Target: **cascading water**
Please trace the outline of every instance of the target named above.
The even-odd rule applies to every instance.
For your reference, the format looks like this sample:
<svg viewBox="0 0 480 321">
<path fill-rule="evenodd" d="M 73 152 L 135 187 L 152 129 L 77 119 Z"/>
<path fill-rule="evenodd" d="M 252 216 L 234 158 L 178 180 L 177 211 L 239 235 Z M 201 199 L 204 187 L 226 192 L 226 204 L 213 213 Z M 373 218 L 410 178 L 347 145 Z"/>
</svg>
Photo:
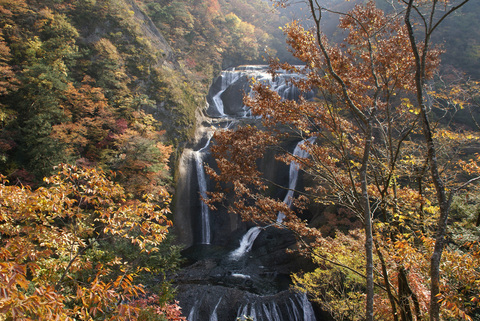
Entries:
<svg viewBox="0 0 480 321">
<path fill-rule="evenodd" d="M 314 321 L 316 320 L 315 315 L 313 308 L 311 304 L 308 300 L 307 295 L 306 293 L 303 293 L 300 298 L 298 296 L 297 299 L 298 299 L 303 311 L 303 320 L 306 321 Z"/>
<path fill-rule="evenodd" d="M 211 87 L 209 95 L 207 99 L 209 106 L 207 113 L 212 117 L 217 117 L 226 118 L 230 117 L 241 118 L 251 118 L 250 112 L 243 104 L 243 95 L 252 93 L 249 83 L 250 79 L 254 78 L 257 81 L 265 84 L 275 91 L 284 99 L 289 99 L 293 100 L 298 99 L 300 93 L 298 89 L 289 83 L 289 79 L 297 75 L 284 72 L 277 74 L 275 78 L 267 71 L 268 66 L 242 66 L 224 71 Z M 311 92 L 305 94 L 305 99 L 309 99 L 313 97 L 315 93 Z"/>
<path fill-rule="evenodd" d="M 240 246 L 234 251 L 230 254 L 230 258 L 237 260 L 243 256 L 246 253 L 250 251 L 256 238 L 261 231 L 261 229 L 257 226 L 249 229 L 245 235 L 242 238 L 240 242 Z M 288 191 L 283 201 L 289 208 L 292 204 L 293 197 L 297 183 L 300 168 L 300 164 L 296 161 L 291 161 L 289 168 L 289 180 Z M 304 148 L 305 142 L 313 143 L 316 137 L 311 137 L 306 140 L 300 141 L 296 146 L 293 152 L 293 155 L 299 158 L 307 158 L 309 155 L 308 151 Z M 280 212 L 277 217 L 277 222 L 281 223 L 285 217 L 284 213 Z"/>
<path fill-rule="evenodd" d="M 242 75 L 242 73 L 236 72 L 233 70 L 222 71 L 221 80 L 221 87 L 217 94 L 212 97 L 213 100 L 214 116 L 224 117 L 228 116 L 225 114 L 223 101 L 221 96 L 230 85 L 238 80 Z"/>
<path fill-rule="evenodd" d="M 305 301 L 288 290 L 290 282 L 289 271 L 296 271 L 283 267 L 281 271 L 277 270 L 276 264 L 292 264 L 294 255 L 286 253 L 285 248 L 295 245 L 295 238 L 288 231 L 272 227 L 252 227 L 241 237 L 240 231 L 246 229 L 239 217 L 218 210 L 210 211 L 207 205 L 197 199 L 207 197 L 208 179 L 203 168 L 205 163 L 214 164 L 209 157 L 209 148 L 212 137 L 212 128 L 227 128 L 233 124 L 232 120 L 239 120 L 247 118 L 249 122 L 256 122 L 248 114 L 242 100 L 243 95 L 249 93 L 249 79 L 253 78 L 266 84 L 279 93 L 283 99 L 298 99 L 298 90 L 287 83 L 292 74 L 283 73 L 273 79 L 264 66 L 245 66 L 223 72 L 213 84 L 207 99 L 209 107 L 206 112 L 209 118 L 204 119 L 202 140 L 206 142 L 197 150 L 186 153 L 190 158 L 182 158 L 183 172 L 179 180 L 182 187 L 193 200 L 177 195 L 177 206 L 175 226 L 180 226 L 180 232 L 193 233 L 201 237 L 184 236 L 179 238 L 189 241 L 190 248 L 186 250 L 194 259 L 194 263 L 180 272 L 175 281 L 178 291 L 178 298 L 183 309 L 188 312 L 188 321 L 217 320 L 233 321 L 244 316 L 252 317 L 257 321 L 315 321 L 311 309 L 304 307 L 310 304 L 305 295 Z M 299 167 L 296 162 L 292 162 L 289 167 L 288 193 L 284 201 L 289 207 L 298 181 Z M 299 142 L 292 153 L 299 157 L 308 157 Z M 241 244 L 233 252 L 229 246 L 234 239 Z M 285 171 L 286 166 L 275 165 Z M 252 251 L 253 243 L 257 238 L 256 246 Z M 265 253 L 259 256 L 259 249 Z M 274 254 L 275 260 L 269 258 Z"/>
<path fill-rule="evenodd" d="M 289 207 L 291 207 L 295 190 L 297 183 L 300 168 L 300 164 L 296 161 L 291 161 L 289 168 L 289 182 L 288 191 L 283 201 Z M 317 137 L 311 137 L 306 140 L 300 141 L 296 146 L 293 152 L 293 155 L 299 158 L 307 158 L 309 155 L 308 151 L 304 147 L 307 142 L 312 144 Z M 277 217 L 277 222 L 281 223 L 285 217 L 284 213 L 280 212 Z"/>
<path fill-rule="evenodd" d="M 251 228 L 247 231 L 247 232 L 242 238 L 240 242 L 240 246 L 230 254 L 230 258 L 237 260 L 250 251 L 253 245 L 253 243 L 258 235 L 262 230 L 260 227 L 256 226 Z"/>
<path fill-rule="evenodd" d="M 218 321 L 217 311 L 218 307 L 221 302 L 223 298 L 224 297 L 221 297 L 218 302 L 215 306 L 215 307 L 210 317 L 210 321 Z"/>
<path fill-rule="evenodd" d="M 202 199 L 206 199 L 207 195 L 207 181 L 204 169 L 203 161 L 203 157 L 204 151 L 208 149 L 213 133 L 211 133 L 204 147 L 197 151 L 192 152 L 194 156 L 196 167 L 197 177 L 199 189 L 199 193 Z M 210 244 L 211 238 L 211 232 L 209 210 L 208 205 L 201 199 L 201 244 Z"/>
<path fill-rule="evenodd" d="M 308 300 L 307 296 L 304 292 L 303 294 L 296 294 L 283 303 L 281 308 L 275 301 L 261 303 L 249 302 L 239 308 L 237 314 L 237 320 L 245 321 L 249 317 L 256 321 L 316 321 L 312 305 Z"/>
</svg>

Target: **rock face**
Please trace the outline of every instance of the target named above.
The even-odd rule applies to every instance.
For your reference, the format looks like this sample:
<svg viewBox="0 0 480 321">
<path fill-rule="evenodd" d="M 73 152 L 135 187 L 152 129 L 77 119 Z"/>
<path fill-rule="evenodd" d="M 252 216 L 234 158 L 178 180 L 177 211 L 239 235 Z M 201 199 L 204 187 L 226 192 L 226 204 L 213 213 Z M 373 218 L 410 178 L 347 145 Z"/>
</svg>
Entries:
<svg viewBox="0 0 480 321">
<path fill-rule="evenodd" d="M 254 317 L 258 321 L 279 321 L 283 320 L 300 321 L 318 320 L 312 306 L 304 294 L 295 293 L 290 290 L 290 273 L 312 268 L 308 261 L 288 250 L 295 248 L 296 239 L 289 231 L 272 226 L 266 227 L 256 227 L 241 221 L 240 217 L 227 213 L 225 209 L 212 211 L 202 204 L 200 195 L 205 196 L 207 191 L 212 191 L 214 187 L 204 172 L 203 165 L 207 164 L 214 168 L 215 163 L 209 152 L 212 132 L 217 129 L 233 126 L 240 121 L 253 123 L 257 121 L 243 105 L 243 95 L 249 92 L 249 79 L 255 77 L 257 81 L 267 82 L 271 87 L 276 89 L 283 98 L 294 99 L 298 93 L 295 88 L 288 87 L 286 80 L 292 75 L 283 75 L 274 80 L 266 71 L 265 66 L 246 66 L 241 68 L 224 71 L 213 83 L 207 98 L 208 105 L 206 111 L 207 116 L 198 128 L 197 142 L 185 150 L 181 158 L 180 171 L 176 194 L 174 222 L 178 239 L 187 249 L 182 253 L 190 261 L 173 280 L 178 292 L 177 298 L 184 312 L 190 321 L 216 320 L 233 321 L 245 315 Z M 286 200 L 287 189 L 296 189 L 301 185 L 302 179 L 297 170 L 292 172 L 292 167 L 276 160 L 274 151 L 266 154 L 258 163 L 266 178 L 276 183 L 266 192 L 271 196 Z M 293 152 L 299 142 L 291 140 L 283 143 L 285 149 Z M 292 181 L 293 172 L 297 177 Z"/>
<path fill-rule="evenodd" d="M 232 249 L 217 247 L 213 249 L 203 246 L 195 246 L 185 251 L 184 255 L 198 261 L 185 268 L 176 276 L 174 280 L 178 293 L 177 297 L 184 312 L 190 321 L 203 320 L 235 320 L 243 315 L 256 316 L 257 321 L 266 320 L 315 320 L 315 313 L 310 303 L 303 298 L 303 294 L 293 292 L 289 290 L 290 280 L 289 273 L 308 268 L 310 264 L 304 259 L 292 253 L 287 253 L 286 249 L 295 247 L 295 239 L 291 233 L 285 230 L 274 227 L 269 227 L 261 230 L 256 239 L 251 250 L 236 258 L 232 258 Z M 201 260 L 200 256 L 207 256 Z"/>
<path fill-rule="evenodd" d="M 134 12 L 135 18 L 139 21 L 143 21 L 140 25 L 142 31 L 145 36 L 149 40 L 151 44 L 158 52 L 162 53 L 161 58 L 159 62 L 171 68 L 175 68 L 179 67 L 178 62 L 177 62 L 172 49 L 166 40 L 150 18 L 142 11 L 134 0 L 127 0 L 127 2 L 132 8 Z"/>
</svg>

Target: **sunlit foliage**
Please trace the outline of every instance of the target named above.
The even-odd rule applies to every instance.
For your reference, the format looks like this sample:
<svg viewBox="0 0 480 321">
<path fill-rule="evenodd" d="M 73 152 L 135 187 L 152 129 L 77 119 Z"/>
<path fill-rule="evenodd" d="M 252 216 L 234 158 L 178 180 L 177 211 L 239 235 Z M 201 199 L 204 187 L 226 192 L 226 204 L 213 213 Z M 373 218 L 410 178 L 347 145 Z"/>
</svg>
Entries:
<svg viewBox="0 0 480 321">
<path fill-rule="evenodd" d="M 0 249 L 1 283 L 0 310 L 7 318 L 18 319 L 50 320 L 54 319 L 83 320 L 101 319 L 132 320 L 139 316 L 142 299 L 150 296 L 142 285 L 134 282 L 135 278 L 147 268 L 114 253 L 107 254 L 104 249 L 107 244 L 125 240 L 138 248 L 138 253 L 155 253 L 166 236 L 171 223 L 167 218 L 170 195 L 164 190 L 161 196 L 161 205 L 151 202 L 152 196 L 146 194 L 144 201 L 127 200 L 124 189 L 111 181 L 100 171 L 64 165 L 59 165 L 57 174 L 45 179 L 46 186 L 35 190 L 25 187 L 7 185 L 4 177 L 0 187 L 1 217 L 0 221 L 1 245 Z M 179 320 L 177 308 L 152 300 L 152 309 L 157 309 L 156 314 L 168 316 L 168 320 Z"/>
<path fill-rule="evenodd" d="M 306 64 L 299 66 L 271 61 L 272 77 L 278 69 L 299 75 L 291 82 L 305 94 L 312 90 L 318 93 L 315 100 L 309 101 L 301 97 L 296 101 L 286 100 L 263 83 L 252 81 L 253 94 L 243 99 L 254 115 L 262 116 L 262 126 L 243 125 L 233 130 L 224 130 L 215 135 L 216 145 L 212 149 L 217 159 L 217 170 L 209 169 L 210 175 L 218 181 L 218 192 L 212 193 L 211 201 L 225 201 L 230 211 L 240 214 L 244 218 L 268 224 L 276 223 L 279 211 L 286 215 L 280 225 L 293 231 L 300 238 L 299 246 L 319 266 L 315 271 L 294 276 L 296 284 L 311 294 L 312 298 L 339 320 L 363 319 L 402 320 L 438 319 L 440 314 L 443 318 L 471 319 L 478 306 L 479 280 L 477 242 L 452 241 L 446 225 L 453 197 L 475 193 L 474 183 L 479 179 L 478 156 L 471 151 L 478 151 L 478 132 L 474 126 L 461 126 L 452 115 L 454 110 L 474 106 L 475 100 L 458 95 L 462 91 L 454 87 L 430 92 L 424 100 L 422 95 L 434 81 L 441 51 L 416 40 L 412 27 L 401 14 L 386 15 L 371 2 L 356 6 L 350 11 L 341 15 L 339 27 L 344 30 L 346 36 L 342 44 L 331 43 L 321 31 L 320 20 L 325 8 L 316 6 L 316 2 L 309 1 L 317 23 L 316 29 L 308 30 L 295 21 L 284 28 L 294 55 Z M 269 189 L 276 188 L 257 168 L 257 159 L 267 151 L 278 153 L 277 159 L 287 163 L 296 160 L 306 174 L 310 183 L 305 192 L 295 200 L 293 209 L 268 193 Z M 307 197 L 310 201 L 327 205 L 334 204 L 354 214 L 365 229 L 340 232 L 333 238 L 320 234 L 321 227 L 308 224 L 298 212 L 306 207 Z M 281 143 L 287 139 L 310 140 L 302 145 L 309 157 L 301 158 L 285 152 Z M 419 2 L 418 15 L 431 9 L 428 2 Z M 464 261 L 462 276 L 456 260 Z M 225 195 L 233 195 L 233 201 L 226 201 Z M 461 233 L 469 236 L 472 232 L 465 229 Z"/>
</svg>

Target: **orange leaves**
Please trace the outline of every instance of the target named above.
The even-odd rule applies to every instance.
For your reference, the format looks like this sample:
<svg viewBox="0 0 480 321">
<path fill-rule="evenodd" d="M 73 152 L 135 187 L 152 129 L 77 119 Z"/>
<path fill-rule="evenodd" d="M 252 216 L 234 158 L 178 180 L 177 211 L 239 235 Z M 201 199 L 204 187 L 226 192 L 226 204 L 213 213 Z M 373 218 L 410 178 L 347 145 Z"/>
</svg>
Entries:
<svg viewBox="0 0 480 321">
<path fill-rule="evenodd" d="M 144 293 L 143 287 L 134 284 L 134 274 L 125 273 L 112 282 L 107 278 L 112 272 L 109 267 L 120 264 L 116 258 L 93 267 L 91 258 L 85 254 L 91 249 L 97 250 L 97 242 L 115 237 L 137 244 L 139 249 L 153 251 L 163 240 L 171 223 L 165 216 L 171 198 L 165 190 L 162 195 L 164 209 L 151 202 L 148 196 L 145 201 L 126 201 L 124 190 L 118 185 L 110 181 L 102 171 L 59 164 L 57 174 L 44 180 L 50 186 L 32 190 L 24 187 L 0 185 L 0 201 L 2 218 L 0 225 L 1 238 L 0 243 L 0 312 L 13 319 L 23 317 L 44 320 L 79 318 L 87 320 L 93 317 L 106 319 L 112 317 L 123 320 L 134 320 L 139 310 L 128 303 L 133 299 Z M 86 279 L 81 275 L 92 275 L 96 275 L 93 279 Z"/>
<path fill-rule="evenodd" d="M 108 106 L 108 102 L 100 88 L 93 87 L 89 84 L 93 82 L 91 78 L 85 77 L 82 84 L 79 88 L 75 88 L 72 84 L 68 84 L 68 88 L 65 92 L 65 99 L 62 105 L 64 113 L 68 117 L 67 121 L 53 126 L 52 137 L 61 141 L 67 144 L 69 153 L 75 156 L 84 155 L 87 149 L 88 145 L 94 145 L 104 140 L 115 123 L 112 113 Z"/>
<path fill-rule="evenodd" d="M 297 21 L 295 21 L 285 26 L 284 31 L 287 36 L 287 43 L 292 49 L 294 56 L 306 63 L 308 68 L 312 69 L 317 68 L 321 66 L 321 60 L 319 60 L 321 56 L 317 45 L 314 33 L 304 30 Z"/>
<path fill-rule="evenodd" d="M 256 161 L 264 156 L 266 148 L 273 145 L 277 142 L 276 138 L 251 126 L 245 126 L 233 131 L 228 130 L 216 132 L 214 138 L 217 143 L 212 148 L 212 153 L 215 157 L 222 176 L 221 179 L 229 182 L 237 179 L 241 179 L 247 184 L 253 184 L 260 187 L 262 183 L 258 178 L 259 173 L 256 169 Z"/>
<path fill-rule="evenodd" d="M 441 281 L 439 301 L 446 310 L 446 314 L 450 317 L 462 320 L 472 320 L 468 313 L 478 308 L 478 296 L 480 292 L 480 285 L 478 281 L 480 278 L 480 272 L 477 270 L 480 265 L 480 258 L 474 251 L 465 253 L 447 248 L 444 252 L 443 256 L 444 258 L 441 267 L 442 273 L 444 277 Z"/>
<path fill-rule="evenodd" d="M 387 25 L 387 20 L 382 10 L 378 9 L 373 1 L 370 1 L 363 5 L 356 5 L 354 9 L 347 15 L 341 16 L 339 27 L 344 29 L 348 29 L 351 31 L 360 31 L 360 33 L 364 33 L 363 38 L 371 37 L 375 33 Z"/>
</svg>

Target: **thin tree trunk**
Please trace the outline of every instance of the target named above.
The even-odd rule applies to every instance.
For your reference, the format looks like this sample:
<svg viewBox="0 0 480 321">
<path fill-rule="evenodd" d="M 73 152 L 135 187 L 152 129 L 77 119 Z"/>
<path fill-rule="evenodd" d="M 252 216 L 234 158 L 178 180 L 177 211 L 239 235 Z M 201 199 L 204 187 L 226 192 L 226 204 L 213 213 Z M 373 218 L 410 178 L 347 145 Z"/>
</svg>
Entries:
<svg viewBox="0 0 480 321">
<path fill-rule="evenodd" d="M 385 286 L 390 303 L 392 310 L 393 321 L 398 321 L 398 316 L 395 298 L 392 292 L 392 288 L 390 284 L 389 279 L 388 273 L 386 265 L 385 260 L 378 244 L 374 238 L 374 243 L 376 250 L 378 256 L 381 263 L 383 276 L 384 280 Z"/>
<path fill-rule="evenodd" d="M 449 212 L 449 203 L 446 196 L 444 184 L 440 177 L 439 172 L 436 154 L 436 149 L 433 138 L 433 134 L 430 125 L 423 91 L 424 89 L 426 58 L 429 48 L 429 34 L 426 35 L 421 55 L 415 39 L 413 27 L 410 17 L 413 6 L 413 0 L 409 0 L 405 16 L 405 23 L 408 30 L 411 45 L 415 58 L 416 66 L 415 77 L 417 101 L 421 119 L 423 132 L 426 141 L 427 149 L 427 157 L 429 162 L 431 178 L 435 188 L 437 200 L 440 208 L 440 216 L 437 223 L 436 236 L 434 251 L 431 258 L 430 267 L 431 286 L 430 287 L 430 317 L 432 321 L 440 321 L 440 307 L 438 295 L 439 295 L 440 275 L 440 265 L 442 254 L 444 249 L 447 223 Z"/>
<path fill-rule="evenodd" d="M 371 116 L 367 125 L 366 138 L 363 155 L 362 164 L 360 171 L 360 175 L 362 195 L 362 199 L 364 215 L 365 233 L 366 239 L 365 243 L 366 263 L 366 279 L 367 283 L 366 288 L 366 321 L 374 321 L 373 310 L 374 300 L 374 287 L 373 272 L 374 268 L 373 263 L 373 243 L 372 222 L 372 218 L 369 198 L 368 189 L 368 176 L 367 171 L 372 142 L 372 129 L 373 117 Z"/>
<path fill-rule="evenodd" d="M 401 317 L 402 321 L 413 321 L 413 317 L 410 305 L 410 301 L 409 299 L 411 295 L 411 291 L 407 280 L 405 268 L 402 265 L 398 270 L 398 285 L 399 301 Z"/>
<path fill-rule="evenodd" d="M 447 197 L 446 189 L 444 183 L 441 179 L 436 156 L 436 149 L 433 138 L 433 134 L 430 125 L 423 91 L 424 87 L 427 56 L 429 51 L 430 39 L 433 32 L 444 19 L 470 1 L 468 0 L 463 0 L 458 5 L 450 7 L 448 10 L 434 21 L 436 6 L 440 2 L 436 0 L 431 3 L 429 18 L 422 17 L 424 22 L 425 32 L 423 42 L 423 47 L 420 51 L 416 41 L 411 19 L 412 9 L 414 10 L 414 0 L 408 0 L 404 18 L 416 64 L 415 78 L 417 101 L 420 113 L 424 135 L 427 147 L 427 157 L 429 162 L 431 178 L 435 188 L 438 204 L 440 208 L 440 215 L 437 224 L 434 251 L 431 258 L 430 275 L 431 279 L 430 310 L 430 317 L 432 321 L 440 321 L 439 287 L 440 283 L 440 266 L 442 254 L 445 246 L 446 240 L 447 221 L 449 215 L 452 197 L 452 193 Z M 423 15 L 418 11 L 416 11 L 418 15 Z"/>
</svg>

